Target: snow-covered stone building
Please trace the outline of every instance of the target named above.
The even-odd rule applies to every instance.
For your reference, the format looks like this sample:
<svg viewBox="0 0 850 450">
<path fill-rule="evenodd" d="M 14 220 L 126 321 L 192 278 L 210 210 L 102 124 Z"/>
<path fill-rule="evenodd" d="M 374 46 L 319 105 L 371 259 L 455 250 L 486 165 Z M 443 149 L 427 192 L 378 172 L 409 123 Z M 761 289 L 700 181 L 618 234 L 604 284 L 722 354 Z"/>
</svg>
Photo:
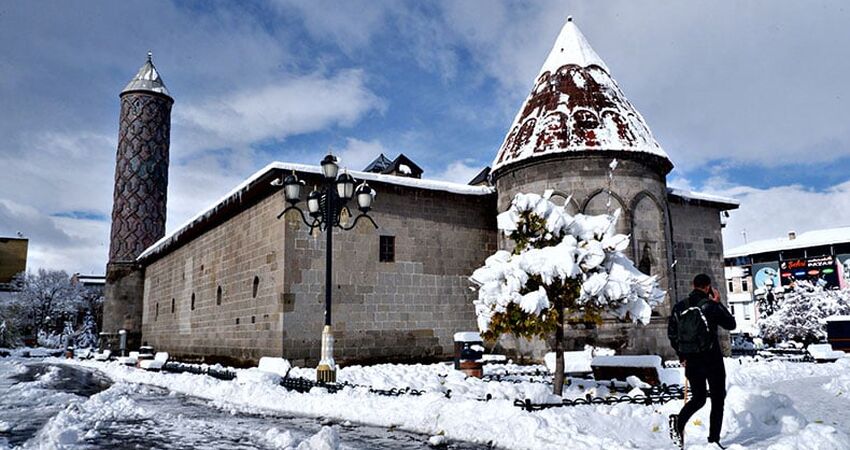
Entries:
<svg viewBox="0 0 850 450">
<path fill-rule="evenodd" d="M 764 301 L 771 305 L 776 297 L 795 282 L 801 280 L 821 285 L 827 289 L 850 288 L 850 227 L 838 227 L 798 233 L 791 231 L 784 237 L 754 241 L 726 250 L 724 254 L 730 303 L 740 326 L 736 332 L 748 332 L 756 335 L 759 316 L 758 301 Z M 743 323 L 739 315 L 744 317 Z"/>
<path fill-rule="evenodd" d="M 672 302 L 688 293 L 693 276 L 704 271 L 723 281 L 721 212 L 738 207 L 732 200 L 668 188 L 665 180 L 673 165 L 641 116 L 613 80 L 608 67 L 591 48 L 574 23 L 568 19 L 496 155 L 489 175 L 486 169 L 468 185 L 424 180 L 421 168 L 403 154 L 393 161 L 381 155 L 362 172 L 350 172 L 357 180 L 365 180 L 379 193 L 372 214 L 380 229 L 365 226 L 334 236 L 334 327 L 336 360 L 344 362 L 449 356 L 453 350 L 452 334 L 476 328 L 469 275 L 486 257 L 507 244 L 497 233 L 495 215 L 508 207 L 515 193 L 551 189 L 571 195 L 570 212 L 598 213 L 621 208 L 618 231 L 632 235 L 631 255 L 641 270 L 658 276 L 669 297 L 646 327 L 612 321 L 568 330 L 569 344 L 578 348 L 587 343 L 611 346 L 625 353 L 671 354 L 664 330 Z M 296 217 L 276 218 L 284 208 L 283 196 L 270 182 L 293 171 L 309 185 L 320 181 L 320 167 L 272 162 L 179 228 L 164 236 L 159 227 L 159 202 L 150 205 L 154 216 L 149 227 L 138 225 L 146 207 L 122 200 L 132 186 L 158 186 L 164 202 L 164 184 L 145 180 L 159 173 L 168 162 L 150 158 L 167 152 L 167 140 L 141 126 L 124 128 L 134 110 L 123 106 L 130 94 L 158 99 L 149 115 L 161 132 L 161 114 L 170 109 L 170 98 L 150 60 L 122 95 L 122 127 L 118 156 L 120 170 L 129 153 L 148 151 L 142 171 L 117 171 L 112 247 L 132 256 L 130 266 L 110 264 L 122 270 L 107 276 L 107 332 L 126 327 L 139 339 L 178 355 L 202 355 L 250 361 L 264 355 L 281 355 L 308 363 L 318 360 L 323 316 L 324 240 L 311 237 Z M 158 147 L 144 144 L 159 136 Z M 126 178 L 142 177 L 127 187 Z M 123 214 L 127 208 L 136 208 L 137 214 Z M 612 159 L 618 166 L 610 178 Z"/>
</svg>

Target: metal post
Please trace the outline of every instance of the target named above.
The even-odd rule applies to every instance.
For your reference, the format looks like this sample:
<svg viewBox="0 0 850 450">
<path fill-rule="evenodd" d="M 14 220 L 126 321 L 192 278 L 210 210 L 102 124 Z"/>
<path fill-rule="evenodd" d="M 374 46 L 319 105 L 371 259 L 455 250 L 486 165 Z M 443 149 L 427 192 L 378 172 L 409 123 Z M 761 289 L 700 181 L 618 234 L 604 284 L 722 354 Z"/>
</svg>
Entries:
<svg viewBox="0 0 850 450">
<path fill-rule="evenodd" d="M 333 336 L 331 326 L 332 284 L 332 260 L 333 240 L 332 240 L 336 206 L 333 181 L 327 181 L 325 187 L 325 206 L 324 217 L 326 237 L 326 263 L 325 286 L 325 323 L 322 334 L 321 345 L 321 358 L 317 370 L 317 380 L 321 382 L 336 382 L 336 368 L 333 356 Z"/>
<path fill-rule="evenodd" d="M 332 282 L 332 257 L 333 245 L 332 240 L 333 232 L 335 202 L 333 190 L 328 186 L 326 196 L 327 196 L 326 205 L 327 210 L 326 215 L 326 265 L 325 288 L 325 326 L 331 326 Z"/>
</svg>

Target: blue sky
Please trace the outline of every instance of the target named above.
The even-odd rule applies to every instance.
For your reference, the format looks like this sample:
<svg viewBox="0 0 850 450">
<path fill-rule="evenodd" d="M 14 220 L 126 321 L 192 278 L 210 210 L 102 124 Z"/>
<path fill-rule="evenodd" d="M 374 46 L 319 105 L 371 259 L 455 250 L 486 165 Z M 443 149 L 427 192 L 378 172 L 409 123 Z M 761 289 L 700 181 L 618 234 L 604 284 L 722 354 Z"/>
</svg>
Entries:
<svg viewBox="0 0 850 450">
<path fill-rule="evenodd" d="M 393 157 L 401 151 L 425 168 L 425 177 L 465 182 L 491 160 L 564 21 L 570 13 L 676 165 L 668 184 L 736 197 L 743 202 L 724 232 L 727 247 L 741 244 L 745 228 L 751 240 L 850 223 L 850 116 L 845 105 L 850 97 L 846 74 L 850 72 L 850 12 L 842 1 L 675 2 L 457 1 L 412 2 L 390 1 L 305 2 L 282 0 L 269 2 L 8 2 L 0 6 L 0 143 L 0 236 L 20 231 L 31 238 L 30 268 L 49 267 L 92 273 L 104 271 L 108 243 L 119 92 L 143 62 L 148 49 L 174 98 L 168 218 L 168 229 L 175 227 L 272 160 L 314 163 L 331 147 L 353 168 L 359 169 L 382 151 Z"/>
</svg>

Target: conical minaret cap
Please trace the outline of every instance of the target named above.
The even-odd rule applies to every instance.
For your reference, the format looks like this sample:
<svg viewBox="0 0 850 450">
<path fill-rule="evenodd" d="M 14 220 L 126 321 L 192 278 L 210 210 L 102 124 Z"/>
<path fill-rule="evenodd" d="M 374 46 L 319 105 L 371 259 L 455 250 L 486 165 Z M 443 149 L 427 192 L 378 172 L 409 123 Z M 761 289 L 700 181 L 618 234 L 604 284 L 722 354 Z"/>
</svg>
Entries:
<svg viewBox="0 0 850 450">
<path fill-rule="evenodd" d="M 148 52 L 146 61 L 135 76 L 125 87 L 121 92 L 122 94 L 133 91 L 149 91 L 165 95 L 170 97 L 170 94 L 152 61 L 152 53 Z"/>
<path fill-rule="evenodd" d="M 520 161 L 564 152 L 640 152 L 654 155 L 661 168 L 668 171 L 672 166 L 667 155 L 655 139 L 643 118 L 625 96 L 611 76 L 608 67 L 593 49 L 570 17 L 562 28 L 536 79 L 530 94 L 518 112 L 492 164 L 494 174 L 502 168 Z"/>
</svg>

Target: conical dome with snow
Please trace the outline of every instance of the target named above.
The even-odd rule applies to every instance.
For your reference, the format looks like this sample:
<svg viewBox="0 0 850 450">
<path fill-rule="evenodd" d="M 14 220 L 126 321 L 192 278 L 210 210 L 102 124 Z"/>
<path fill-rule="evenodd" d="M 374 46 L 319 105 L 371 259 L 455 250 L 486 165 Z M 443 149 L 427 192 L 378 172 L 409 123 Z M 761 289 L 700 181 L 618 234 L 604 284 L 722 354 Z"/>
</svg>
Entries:
<svg viewBox="0 0 850 450">
<path fill-rule="evenodd" d="M 494 171 L 516 162 L 555 153 L 606 151 L 643 152 L 660 157 L 668 172 L 672 166 L 666 153 L 656 141 L 641 115 L 627 99 L 610 75 L 608 67 L 594 51 L 569 17 L 542 67 L 531 92 L 518 113 L 492 165 Z"/>
</svg>

